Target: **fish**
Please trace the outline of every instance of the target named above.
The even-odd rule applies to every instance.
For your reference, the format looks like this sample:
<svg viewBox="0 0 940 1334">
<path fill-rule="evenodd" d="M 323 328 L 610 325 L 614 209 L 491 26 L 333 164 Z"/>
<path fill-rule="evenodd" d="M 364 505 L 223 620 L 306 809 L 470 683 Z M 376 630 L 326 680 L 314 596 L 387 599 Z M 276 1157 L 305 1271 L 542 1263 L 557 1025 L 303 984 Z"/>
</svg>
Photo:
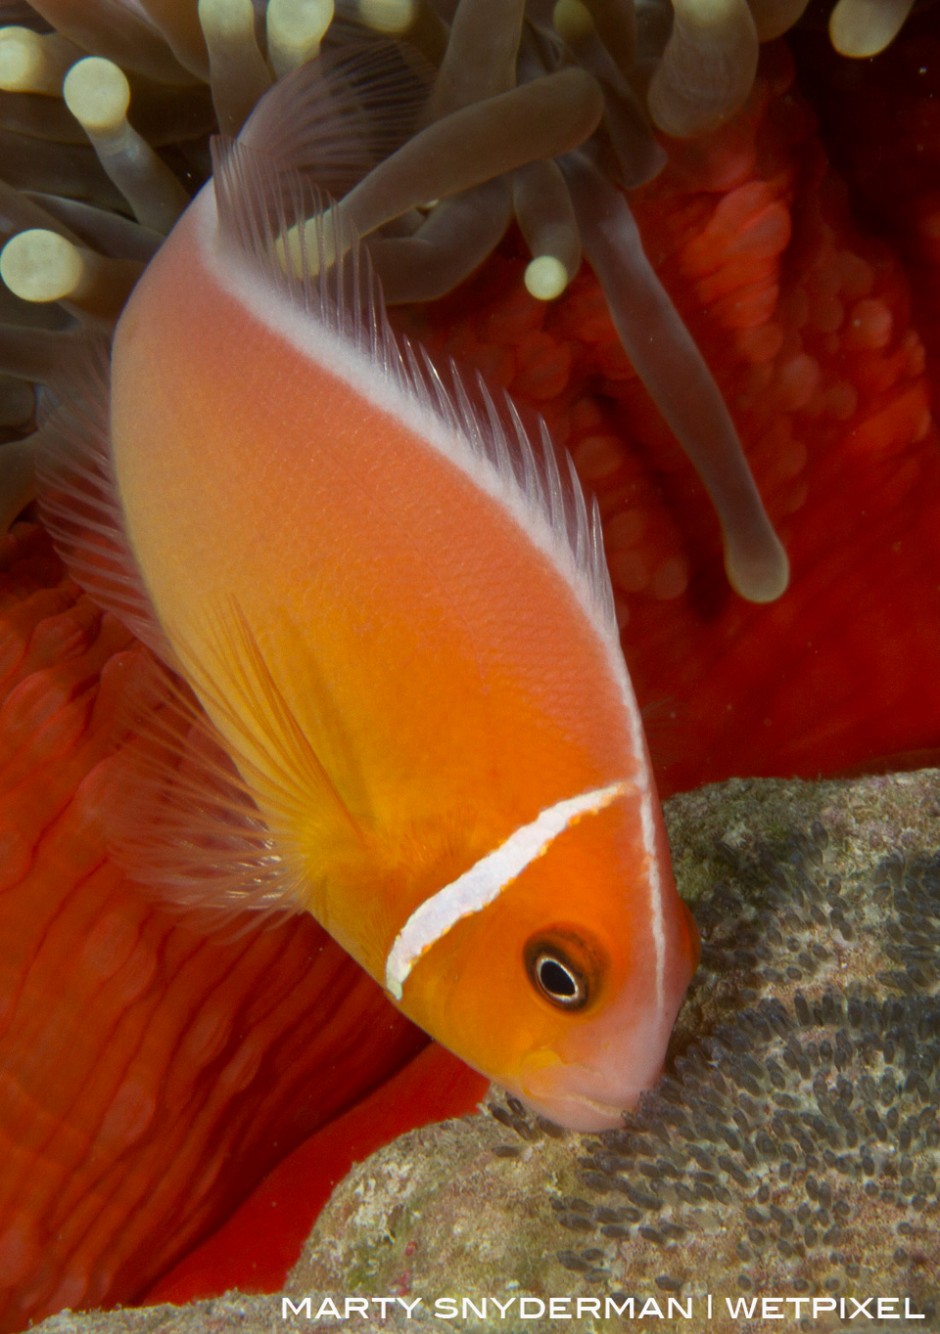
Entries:
<svg viewBox="0 0 940 1334">
<path fill-rule="evenodd" d="M 214 173 L 145 272 L 116 327 L 108 378 L 66 398 L 59 426 L 49 426 L 41 471 L 45 522 L 94 597 L 120 614 L 193 694 L 192 723 L 215 760 L 170 753 L 165 777 L 189 764 L 187 787 L 170 803 L 155 788 L 135 809 L 136 832 L 123 842 L 130 862 L 191 908 L 312 914 L 419 1027 L 552 1121 L 585 1131 L 614 1126 L 659 1075 L 671 1030 L 698 957 L 694 922 L 677 894 L 640 715 L 624 663 L 596 508 L 588 508 L 572 465 L 557 458 L 548 435 L 527 431 L 517 412 L 393 336 L 365 254 L 290 161 L 307 160 L 317 126 L 292 79 L 266 97 L 238 140 L 216 143 Z M 281 144 L 258 148 L 256 116 L 280 128 Z M 85 531 L 91 490 L 104 517 Z"/>
</svg>

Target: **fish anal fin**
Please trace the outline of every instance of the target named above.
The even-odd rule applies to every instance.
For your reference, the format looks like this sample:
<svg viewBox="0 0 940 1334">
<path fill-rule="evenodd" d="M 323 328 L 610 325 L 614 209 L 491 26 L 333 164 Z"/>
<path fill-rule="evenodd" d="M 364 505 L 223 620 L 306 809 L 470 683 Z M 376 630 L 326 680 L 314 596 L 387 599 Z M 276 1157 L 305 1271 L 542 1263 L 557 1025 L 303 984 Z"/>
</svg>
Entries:
<svg viewBox="0 0 940 1334">
<path fill-rule="evenodd" d="M 109 431 L 110 384 L 109 351 L 104 340 L 89 340 L 87 354 L 61 381 L 52 386 L 57 402 L 42 424 L 37 440 L 37 478 L 40 516 L 68 570 L 99 606 L 116 614 L 125 626 L 165 661 L 172 661 L 172 653 L 153 612 L 139 568 L 126 536 L 112 465 Z"/>
</svg>

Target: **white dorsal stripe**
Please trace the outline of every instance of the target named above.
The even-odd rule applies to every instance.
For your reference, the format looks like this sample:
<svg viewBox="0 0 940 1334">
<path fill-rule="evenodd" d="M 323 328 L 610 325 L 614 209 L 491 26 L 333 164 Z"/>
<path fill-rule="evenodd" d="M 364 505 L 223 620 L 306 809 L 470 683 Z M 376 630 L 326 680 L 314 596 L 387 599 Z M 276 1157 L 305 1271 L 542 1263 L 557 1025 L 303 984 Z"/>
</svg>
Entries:
<svg viewBox="0 0 940 1334">
<path fill-rule="evenodd" d="M 633 789 L 631 784 L 620 782 L 558 802 L 541 812 L 534 820 L 518 829 L 500 846 L 483 857 L 454 881 L 423 902 L 410 916 L 394 941 L 386 962 L 386 988 L 397 999 L 401 999 L 404 984 L 417 960 L 460 920 L 479 911 L 498 898 L 505 888 L 536 860 L 561 833 L 585 815 L 596 813 Z"/>
</svg>

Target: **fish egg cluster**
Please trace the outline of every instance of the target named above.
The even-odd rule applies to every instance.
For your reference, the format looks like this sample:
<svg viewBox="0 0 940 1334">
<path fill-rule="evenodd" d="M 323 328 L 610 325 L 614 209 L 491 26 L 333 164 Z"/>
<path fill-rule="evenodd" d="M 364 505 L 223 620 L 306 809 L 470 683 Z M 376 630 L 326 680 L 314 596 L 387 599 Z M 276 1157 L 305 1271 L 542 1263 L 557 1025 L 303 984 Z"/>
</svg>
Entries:
<svg viewBox="0 0 940 1334">
<path fill-rule="evenodd" d="M 940 1130 L 936 1110 L 940 1096 L 940 1005 L 935 998 L 848 999 L 829 989 L 812 1004 L 798 991 L 792 1007 L 766 999 L 676 1058 L 674 1070 L 626 1121 L 625 1129 L 592 1142 L 581 1159 L 583 1197 L 556 1200 L 557 1222 L 589 1243 L 559 1250 L 560 1264 L 611 1285 L 648 1278 L 666 1291 L 700 1293 L 732 1277 L 738 1291 L 849 1294 L 887 1291 L 908 1293 L 930 1318 L 940 1309 L 936 1284 Z"/>
<path fill-rule="evenodd" d="M 804 836 L 790 839 L 782 859 L 762 844 L 742 849 L 726 846 L 723 850 L 734 873 L 734 881 L 718 881 L 695 908 L 702 937 L 702 958 L 690 1003 L 714 1006 L 732 1002 L 752 1005 L 766 999 L 782 1000 L 795 1007 L 798 993 L 813 1002 L 843 986 L 847 968 L 889 995 L 940 999 L 940 859 L 919 855 L 907 862 L 898 852 L 879 862 L 862 885 L 827 871 L 829 836 L 818 820 Z"/>
</svg>

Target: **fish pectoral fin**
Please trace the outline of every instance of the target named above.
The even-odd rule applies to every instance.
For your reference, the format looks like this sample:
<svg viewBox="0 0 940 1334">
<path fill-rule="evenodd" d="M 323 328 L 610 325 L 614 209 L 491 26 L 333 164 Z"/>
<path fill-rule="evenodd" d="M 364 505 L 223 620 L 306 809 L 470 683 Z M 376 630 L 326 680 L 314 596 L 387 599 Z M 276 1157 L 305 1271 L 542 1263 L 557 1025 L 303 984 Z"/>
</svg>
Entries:
<svg viewBox="0 0 940 1334">
<path fill-rule="evenodd" d="M 239 603 L 232 597 L 218 613 L 208 612 L 195 650 L 195 635 L 170 632 L 187 680 L 153 663 L 159 706 L 153 707 L 154 687 L 148 688 L 145 716 L 129 726 L 138 738 L 128 749 L 126 784 L 115 826 L 115 851 L 132 876 L 209 921 L 225 922 L 246 908 L 273 918 L 319 906 L 337 867 L 357 866 L 368 849 L 370 840 L 339 786 L 356 788 L 354 771 L 347 766 L 338 776 L 328 770 L 294 712 Z M 341 736 L 327 726 L 318 727 L 331 752 L 343 750 Z M 306 654 L 304 686 L 316 691 L 319 683 L 309 676 L 316 659 Z M 321 686 L 324 697 L 323 723 L 329 723 L 329 700 Z"/>
<path fill-rule="evenodd" d="M 305 872 L 290 846 L 262 814 L 249 785 L 237 770 L 221 735 L 188 687 L 162 664 L 150 658 L 132 695 L 139 703 L 138 717 L 132 715 L 133 702 L 122 718 L 122 729 L 130 733 L 116 761 L 115 796 L 107 822 L 109 840 L 118 861 L 135 880 L 194 915 L 199 928 L 225 926 L 246 908 L 275 921 L 303 909 Z"/>
<path fill-rule="evenodd" d="M 315 866 L 329 848 L 329 856 L 348 858 L 369 841 L 357 812 L 368 811 L 367 793 L 353 762 L 354 750 L 332 705 L 329 684 L 319 669 L 315 650 L 285 612 L 269 616 L 279 646 L 275 658 L 260 645 L 251 622 L 234 595 L 218 608 L 207 610 L 196 650 L 196 634 L 172 631 L 171 636 L 185 669 L 185 674 L 242 779 L 272 825 L 297 843 L 297 855 Z M 284 673 L 298 681 L 304 697 L 304 724 L 299 720 L 285 689 Z"/>
</svg>

